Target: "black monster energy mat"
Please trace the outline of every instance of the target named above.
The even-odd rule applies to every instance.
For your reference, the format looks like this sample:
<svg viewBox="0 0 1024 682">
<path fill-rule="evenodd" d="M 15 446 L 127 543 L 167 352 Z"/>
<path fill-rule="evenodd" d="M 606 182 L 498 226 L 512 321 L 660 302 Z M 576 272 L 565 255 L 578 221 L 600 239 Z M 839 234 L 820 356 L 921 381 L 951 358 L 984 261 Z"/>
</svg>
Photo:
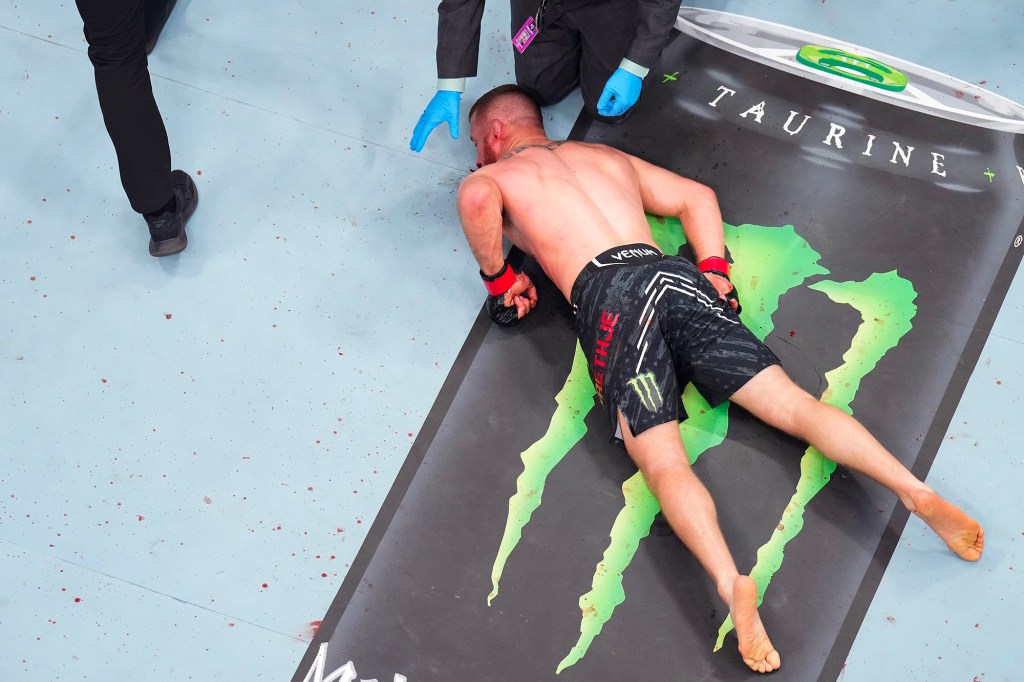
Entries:
<svg viewBox="0 0 1024 682">
<path fill-rule="evenodd" d="M 523 265 L 539 285 L 540 305 L 517 329 L 495 328 L 481 315 L 370 534 L 295 676 L 294 681 L 737 680 L 751 678 L 738 654 L 728 615 L 704 571 L 674 537 L 649 533 L 658 508 L 623 450 L 608 443 L 608 430 L 575 340 L 570 307 L 530 260 Z M 854 414 L 918 476 L 926 475 L 1019 261 L 1024 198 L 1021 136 L 929 114 L 780 69 L 680 33 L 674 36 L 644 91 L 642 106 L 617 127 L 579 120 L 573 138 L 610 144 L 712 186 L 724 211 L 727 246 L 747 325 L 779 355 L 792 377 L 823 400 Z M 712 410 L 689 387 L 681 396 L 690 417 L 680 428 L 694 467 L 716 500 L 722 529 L 741 570 L 755 576 L 763 596 L 761 616 L 785 663 L 773 680 L 835 680 L 908 516 L 889 492 L 726 404 Z M 678 221 L 651 218 L 656 240 L 666 252 L 686 251 Z M 950 556 L 937 538 L 931 551 L 939 562 Z"/>
</svg>

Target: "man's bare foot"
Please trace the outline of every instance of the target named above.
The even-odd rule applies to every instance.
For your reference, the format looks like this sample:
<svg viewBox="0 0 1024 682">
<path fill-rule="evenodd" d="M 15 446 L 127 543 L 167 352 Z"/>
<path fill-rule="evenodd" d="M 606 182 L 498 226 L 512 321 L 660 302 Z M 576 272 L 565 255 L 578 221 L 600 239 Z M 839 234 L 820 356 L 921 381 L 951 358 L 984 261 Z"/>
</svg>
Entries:
<svg viewBox="0 0 1024 682">
<path fill-rule="evenodd" d="M 969 561 L 977 561 L 981 556 L 984 545 L 984 533 L 979 523 L 969 516 L 961 509 L 929 490 L 917 490 L 910 495 L 915 507 L 914 511 L 945 543 L 950 549 L 963 559 Z"/>
<path fill-rule="evenodd" d="M 766 633 L 757 611 L 757 585 L 751 577 L 741 575 L 736 578 L 733 585 L 733 600 L 731 613 L 739 642 L 739 651 L 746 665 L 756 672 L 767 673 L 779 669 L 781 665 L 780 655 L 773 647 Z"/>
</svg>

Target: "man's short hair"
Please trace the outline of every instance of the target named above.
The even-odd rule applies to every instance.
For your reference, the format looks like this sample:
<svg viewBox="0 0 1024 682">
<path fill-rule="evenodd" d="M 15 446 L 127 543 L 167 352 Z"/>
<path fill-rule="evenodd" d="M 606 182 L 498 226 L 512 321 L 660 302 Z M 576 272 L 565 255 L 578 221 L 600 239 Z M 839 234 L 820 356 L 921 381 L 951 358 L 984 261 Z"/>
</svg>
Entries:
<svg viewBox="0 0 1024 682">
<path fill-rule="evenodd" d="M 540 108 L 537 102 L 531 94 L 520 86 L 513 84 L 506 84 L 494 88 L 479 98 L 469 110 L 469 120 L 477 113 L 491 117 L 499 117 L 509 121 L 519 118 L 528 118 L 534 120 L 537 124 L 542 124 L 542 117 Z"/>
</svg>

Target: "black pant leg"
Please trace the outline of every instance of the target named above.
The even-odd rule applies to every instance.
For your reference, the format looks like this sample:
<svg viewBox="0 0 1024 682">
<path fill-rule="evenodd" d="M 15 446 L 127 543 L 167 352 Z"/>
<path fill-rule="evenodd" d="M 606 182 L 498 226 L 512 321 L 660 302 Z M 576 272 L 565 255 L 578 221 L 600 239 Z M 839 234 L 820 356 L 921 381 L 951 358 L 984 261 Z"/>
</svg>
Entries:
<svg viewBox="0 0 1024 682">
<path fill-rule="evenodd" d="M 148 37 L 161 25 L 166 16 L 167 8 L 171 0 L 144 0 L 145 34 Z"/>
<path fill-rule="evenodd" d="M 94 68 L 98 99 L 106 128 L 115 148 L 122 184 L 133 209 L 140 213 L 153 212 L 163 206 L 173 195 L 169 146 L 166 131 L 153 95 L 145 48 L 145 21 L 144 0 L 76 0 L 84 25 L 84 33 L 89 46 L 88 53 Z"/>
<path fill-rule="evenodd" d="M 522 54 L 512 46 L 517 84 L 532 94 L 542 107 L 559 101 L 569 94 L 579 83 L 581 46 L 579 33 L 574 29 L 563 25 L 560 20 L 561 15 L 556 2 L 549 2 L 549 9 L 539 34 Z M 535 15 L 540 0 L 511 0 L 511 23 L 510 38 L 517 33 L 527 19 Z"/>
<path fill-rule="evenodd" d="M 612 120 L 597 114 L 597 105 L 608 79 L 618 67 L 632 40 L 636 29 L 638 4 L 636 0 L 608 0 L 604 2 L 587 4 L 570 12 L 567 20 L 581 33 L 580 88 L 586 110 L 598 120 Z"/>
</svg>

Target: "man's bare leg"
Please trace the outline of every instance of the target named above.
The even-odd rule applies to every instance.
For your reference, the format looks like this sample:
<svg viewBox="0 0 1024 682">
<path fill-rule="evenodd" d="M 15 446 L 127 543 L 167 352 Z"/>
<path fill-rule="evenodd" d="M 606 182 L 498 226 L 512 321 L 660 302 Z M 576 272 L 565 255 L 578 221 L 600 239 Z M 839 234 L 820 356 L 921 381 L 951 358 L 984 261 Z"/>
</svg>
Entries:
<svg viewBox="0 0 1024 682">
<path fill-rule="evenodd" d="M 694 554 L 715 582 L 719 595 L 726 603 L 732 615 L 739 642 L 739 650 L 744 661 L 751 669 L 762 673 L 774 671 L 781 666 L 780 657 L 768 638 L 757 611 L 757 586 L 749 576 L 740 576 L 719 527 L 714 503 L 709 493 L 691 469 L 676 422 L 654 426 L 637 437 L 632 436 L 621 413 L 619 419 L 626 448 L 642 473 L 651 491 L 659 502 L 668 521 L 685 546 Z"/>
<path fill-rule="evenodd" d="M 960 557 L 969 561 L 977 561 L 983 552 L 984 534 L 979 524 L 959 508 L 941 497 L 916 477 L 890 453 L 855 419 L 841 410 L 821 402 L 795 384 L 778 365 L 763 370 L 732 396 L 732 401 L 767 423 L 809 443 L 837 463 L 865 474 L 891 489 L 909 510 L 918 516 Z"/>
</svg>

